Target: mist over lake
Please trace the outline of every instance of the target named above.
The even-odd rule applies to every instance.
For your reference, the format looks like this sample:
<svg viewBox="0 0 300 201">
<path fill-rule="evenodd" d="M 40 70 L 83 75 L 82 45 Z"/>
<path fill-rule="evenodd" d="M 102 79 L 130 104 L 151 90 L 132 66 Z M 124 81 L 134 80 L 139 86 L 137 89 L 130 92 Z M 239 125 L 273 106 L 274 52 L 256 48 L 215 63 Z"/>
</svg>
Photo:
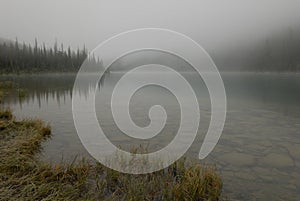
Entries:
<svg viewBox="0 0 300 201">
<path fill-rule="evenodd" d="M 242 1 L 238 0 L 216 1 L 193 0 L 189 1 L 157 0 L 146 1 L 98 0 L 83 1 L 61 0 L 1 0 L 0 8 L 0 200 L 112 200 L 116 201 L 151 200 L 221 201 L 226 200 L 240 201 L 265 200 L 291 201 L 300 200 L 300 1 L 262 0 Z"/>
<path fill-rule="evenodd" d="M 206 163 L 215 163 L 220 169 L 224 182 L 225 193 L 232 198 L 243 199 L 251 199 L 255 197 L 262 199 L 277 199 L 281 197 L 293 199 L 299 197 L 300 165 L 299 161 L 300 151 L 299 131 L 300 127 L 300 109 L 299 105 L 300 99 L 300 74 L 254 73 L 222 73 L 227 94 L 228 104 L 227 118 L 224 130 L 218 145 L 210 156 L 201 162 Z M 73 123 L 71 106 L 72 90 L 75 74 L 45 74 L 41 75 L 2 76 L 1 79 L 13 81 L 27 90 L 28 95 L 22 100 L 13 95 L 5 98 L 4 104 L 10 106 L 18 118 L 41 118 L 50 123 L 53 129 L 53 136 L 51 141 L 43 143 L 42 159 L 48 161 L 72 160 L 76 156 L 90 157 L 79 140 Z M 109 111 L 110 103 L 101 98 L 99 92 L 96 98 L 96 111 L 100 123 L 109 134 L 108 138 L 116 145 L 121 144 L 123 149 L 128 150 L 137 143 L 149 146 L 149 151 L 155 151 L 167 145 L 173 138 L 178 128 L 180 117 L 179 105 L 174 96 L 161 88 L 150 86 L 139 90 L 132 99 L 130 105 L 132 119 L 138 126 L 145 126 L 149 124 L 148 111 L 152 105 L 157 104 L 163 105 L 169 116 L 164 130 L 157 136 L 149 141 L 135 140 L 123 134 L 116 126 Z M 210 102 L 207 90 L 203 82 L 202 85 L 193 85 L 198 98 L 201 115 L 200 127 L 196 141 L 186 155 L 196 158 L 210 119 Z M 115 72 L 107 75 L 99 87 L 98 91 L 105 94 L 110 92 L 113 85 L 123 74 Z M 198 83 L 199 76 L 187 71 L 185 75 L 189 81 Z M 172 76 L 157 74 L 157 76 L 166 76 L 171 82 Z"/>
</svg>

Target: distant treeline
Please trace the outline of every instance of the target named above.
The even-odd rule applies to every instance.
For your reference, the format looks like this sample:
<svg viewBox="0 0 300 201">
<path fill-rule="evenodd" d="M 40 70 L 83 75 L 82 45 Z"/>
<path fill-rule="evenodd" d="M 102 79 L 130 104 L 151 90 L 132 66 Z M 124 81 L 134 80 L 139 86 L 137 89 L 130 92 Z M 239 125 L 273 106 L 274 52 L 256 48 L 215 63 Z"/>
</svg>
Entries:
<svg viewBox="0 0 300 201">
<path fill-rule="evenodd" d="M 234 49 L 229 47 L 227 51 L 217 50 L 212 52 L 211 54 L 220 71 L 244 71 L 267 72 L 293 72 L 300 71 L 300 28 L 296 30 L 290 29 L 278 32 L 274 35 L 260 41 L 254 41 L 242 47 L 237 45 Z M 83 62 L 88 56 L 88 50 L 84 47 L 81 49 L 73 50 L 69 47 L 65 49 L 62 43 L 58 48 L 57 42 L 51 47 L 46 47 L 45 44 L 39 45 L 36 39 L 33 46 L 25 44 L 21 44 L 17 41 L 0 42 L 0 73 L 27 73 L 50 72 L 77 72 Z M 103 70 L 103 62 L 91 55 L 88 60 L 91 72 Z M 147 59 L 147 55 L 141 55 L 131 61 L 139 63 L 140 60 Z M 124 63 L 121 62 L 114 64 L 119 66 L 119 69 L 125 69 Z M 156 58 L 159 59 L 166 59 L 164 58 Z M 131 64 L 127 62 L 129 66 Z"/>
<path fill-rule="evenodd" d="M 36 39 L 33 47 L 29 44 L 20 44 L 16 38 L 16 41 L 14 42 L 9 41 L 0 43 L 0 73 L 27 73 L 50 72 L 77 72 L 83 62 L 88 56 L 88 50 L 84 47 L 81 49 L 73 50 L 69 47 L 65 49 L 62 43 L 59 48 L 57 42 L 55 42 L 54 46 L 49 48 L 45 44 L 39 45 Z M 96 60 L 93 56 L 88 60 L 94 64 L 92 65 L 98 66 L 102 64 L 98 59 Z"/>
<path fill-rule="evenodd" d="M 264 41 L 258 49 L 256 54 L 257 58 L 256 70 L 261 71 L 287 71 L 291 72 L 300 71 L 300 30 L 296 31 L 292 29 L 288 29 L 288 30 L 278 35 L 279 36 L 270 37 Z"/>
<path fill-rule="evenodd" d="M 270 35 L 266 38 L 259 41 L 254 41 L 246 46 L 241 47 L 237 46 L 237 47 L 231 50 L 229 46 L 229 50 L 225 52 L 217 53 L 213 56 L 218 66 L 221 70 L 240 71 L 268 72 L 293 72 L 300 71 L 300 29 L 294 29 L 296 30 L 290 28 Z"/>
</svg>

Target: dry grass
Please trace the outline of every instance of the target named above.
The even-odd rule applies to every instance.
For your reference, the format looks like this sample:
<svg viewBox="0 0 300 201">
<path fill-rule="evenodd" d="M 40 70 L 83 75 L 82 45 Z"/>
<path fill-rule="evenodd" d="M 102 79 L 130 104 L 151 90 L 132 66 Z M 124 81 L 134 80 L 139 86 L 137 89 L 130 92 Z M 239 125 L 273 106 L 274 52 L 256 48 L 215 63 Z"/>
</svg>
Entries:
<svg viewBox="0 0 300 201">
<path fill-rule="evenodd" d="M 14 84 L 12 82 L 8 81 L 4 81 L 0 82 L 0 102 L 1 102 L 3 97 L 6 95 L 7 95 L 8 91 L 14 88 Z"/>
<path fill-rule="evenodd" d="M 90 164 L 84 160 L 71 163 L 72 164 L 47 164 L 38 160 L 35 156 L 41 149 L 41 142 L 51 136 L 51 131 L 50 127 L 39 120 L 30 120 L 16 121 L 14 117 L 9 109 L 0 109 L 0 200 L 110 200 L 130 200 L 134 201 L 147 200 L 209 200 L 213 201 L 221 199 L 222 181 L 215 168 L 210 166 L 192 165 L 188 165 L 184 159 L 177 162 L 165 169 L 154 173 L 143 175 L 133 175 L 125 174 L 109 169 L 98 163 Z"/>
<path fill-rule="evenodd" d="M 116 171 L 108 169 L 100 164 L 91 165 L 85 161 L 81 161 L 76 163 L 51 165 L 40 162 L 34 156 L 41 148 L 41 142 L 50 136 L 50 127 L 45 125 L 41 120 L 32 120 L 16 121 L 9 110 L 2 110 L 0 113 L 0 122 L 1 126 L 0 137 L 0 155 L 1 159 L 0 168 L 0 200 L 219 200 L 221 194 L 222 184 L 221 180 L 214 167 L 195 165 L 187 166 L 185 160 L 182 160 L 161 171 L 145 175 L 132 175 L 120 173 Z"/>
<path fill-rule="evenodd" d="M 180 160 L 180 161 L 163 170 L 153 173 L 145 175 L 133 175 L 123 174 L 106 168 L 99 164 L 95 176 L 98 176 L 97 187 L 94 192 L 102 192 L 95 195 L 94 197 L 100 200 L 180 200 L 220 200 L 222 185 L 221 180 L 214 167 L 208 167 L 197 165 L 186 167 L 185 160 Z"/>
<path fill-rule="evenodd" d="M 8 94 L 15 94 L 20 99 L 24 99 L 27 95 L 27 91 L 19 86 L 10 81 L 3 81 L 1 82 L 0 83 L 0 103 L 3 98 L 4 97 Z"/>
<path fill-rule="evenodd" d="M 90 166 L 86 163 L 84 161 L 75 165 L 53 165 L 45 164 L 37 160 L 33 155 L 41 150 L 41 142 L 50 136 L 50 127 L 46 125 L 40 120 L 33 120 L 15 121 L 9 110 L 2 110 L 0 113 L 2 128 L 0 132 L 0 156 L 1 160 L 0 167 L 0 200 L 71 200 L 83 198 L 88 189 L 86 184 L 89 172 Z"/>
<path fill-rule="evenodd" d="M 0 89 L 3 90 L 7 89 L 11 89 L 15 86 L 13 82 L 9 81 L 3 81 L 1 82 L 0 83 Z"/>
</svg>

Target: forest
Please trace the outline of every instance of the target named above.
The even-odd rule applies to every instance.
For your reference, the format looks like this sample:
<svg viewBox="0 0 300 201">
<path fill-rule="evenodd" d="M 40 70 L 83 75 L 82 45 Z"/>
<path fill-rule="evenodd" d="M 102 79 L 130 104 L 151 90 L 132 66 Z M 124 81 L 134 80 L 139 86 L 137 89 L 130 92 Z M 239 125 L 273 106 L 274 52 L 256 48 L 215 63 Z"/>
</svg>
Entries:
<svg viewBox="0 0 300 201">
<path fill-rule="evenodd" d="M 241 71 L 264 72 L 296 72 L 300 71 L 300 30 L 288 29 L 272 35 L 268 37 L 244 46 L 236 46 L 225 51 L 220 50 L 209 52 L 220 71 Z M 46 47 L 45 44 L 39 45 L 36 38 L 33 46 L 29 44 L 20 44 L 16 38 L 15 42 L 9 41 L 0 42 L 0 74 L 15 73 L 33 73 L 56 72 L 77 72 L 83 62 L 88 56 L 88 50 L 84 47 L 81 49 L 73 50 L 69 47 L 65 48 L 63 44 L 58 45 L 56 41 L 53 47 Z M 101 59 L 91 55 L 87 61 L 90 62 L 91 70 L 94 71 L 103 70 L 103 63 Z M 122 62 L 118 64 L 122 67 Z"/>
<path fill-rule="evenodd" d="M 39 45 L 36 38 L 34 44 L 33 48 L 30 44 L 20 44 L 16 38 L 15 42 L 10 41 L 6 41 L 0 42 L 0 74 L 17 73 L 30 73 L 53 72 L 77 72 L 84 61 L 88 55 L 88 51 L 84 46 L 82 49 L 72 50 L 69 46 L 65 49 L 62 43 L 59 48 L 57 42 L 55 42 L 54 46 L 49 48 L 45 44 Z M 89 57 L 88 61 L 92 63 L 93 65 L 101 67 L 102 65 L 101 61 L 93 57 Z"/>
<path fill-rule="evenodd" d="M 295 29 L 287 28 L 268 35 L 265 37 L 247 44 L 235 44 L 234 48 L 228 47 L 228 49 L 222 52 L 216 52 L 215 54 L 211 54 L 218 67 L 222 70 L 231 71 L 240 71 L 263 72 L 300 72 L 300 28 Z M 249 37 L 253 37 L 250 34 Z"/>
</svg>

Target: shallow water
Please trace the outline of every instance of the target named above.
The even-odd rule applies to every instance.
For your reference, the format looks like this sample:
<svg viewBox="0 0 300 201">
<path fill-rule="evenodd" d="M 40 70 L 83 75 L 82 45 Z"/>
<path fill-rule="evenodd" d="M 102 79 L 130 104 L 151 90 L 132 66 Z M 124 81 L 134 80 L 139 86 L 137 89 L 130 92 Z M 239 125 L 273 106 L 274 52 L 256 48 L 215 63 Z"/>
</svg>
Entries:
<svg viewBox="0 0 300 201">
<path fill-rule="evenodd" d="M 234 200 L 300 200 L 300 74 L 266 74 L 244 73 L 224 73 L 222 75 L 226 89 L 228 106 L 226 123 L 220 141 L 212 153 L 202 162 L 216 164 L 224 180 L 224 194 Z M 27 91 L 27 96 L 21 100 L 13 94 L 6 98 L 4 103 L 12 108 L 18 118 L 39 118 L 43 119 L 51 124 L 53 135 L 52 139 L 44 143 L 43 159 L 49 161 L 72 160 L 76 156 L 89 156 L 78 138 L 72 117 L 72 107 L 71 100 L 73 83 L 76 75 L 70 74 L 59 75 L 55 73 L 46 75 L 39 75 L 1 76 L 0 80 L 12 80 Z M 180 108 L 174 96 L 168 91 L 158 87 L 150 86 L 138 91 L 132 98 L 130 105 L 130 111 L 133 121 L 140 126 L 145 126 L 149 125 L 148 110 L 153 105 L 160 104 L 165 108 L 168 115 L 166 125 L 162 132 L 150 141 L 135 140 L 123 134 L 114 124 L 110 110 L 108 97 L 115 83 L 121 77 L 117 72 L 107 75 L 97 91 L 96 106 L 97 116 L 103 129 L 113 143 L 127 149 L 137 144 L 146 144 L 151 151 L 158 150 L 167 145 L 173 138 L 178 128 L 180 119 Z M 200 127 L 197 138 L 187 154 L 196 158 L 208 126 L 210 115 L 210 103 L 207 90 L 199 77 L 187 72 L 185 76 L 193 87 L 199 100 L 201 115 Z M 169 76 L 159 74 L 157 76 Z"/>
</svg>

